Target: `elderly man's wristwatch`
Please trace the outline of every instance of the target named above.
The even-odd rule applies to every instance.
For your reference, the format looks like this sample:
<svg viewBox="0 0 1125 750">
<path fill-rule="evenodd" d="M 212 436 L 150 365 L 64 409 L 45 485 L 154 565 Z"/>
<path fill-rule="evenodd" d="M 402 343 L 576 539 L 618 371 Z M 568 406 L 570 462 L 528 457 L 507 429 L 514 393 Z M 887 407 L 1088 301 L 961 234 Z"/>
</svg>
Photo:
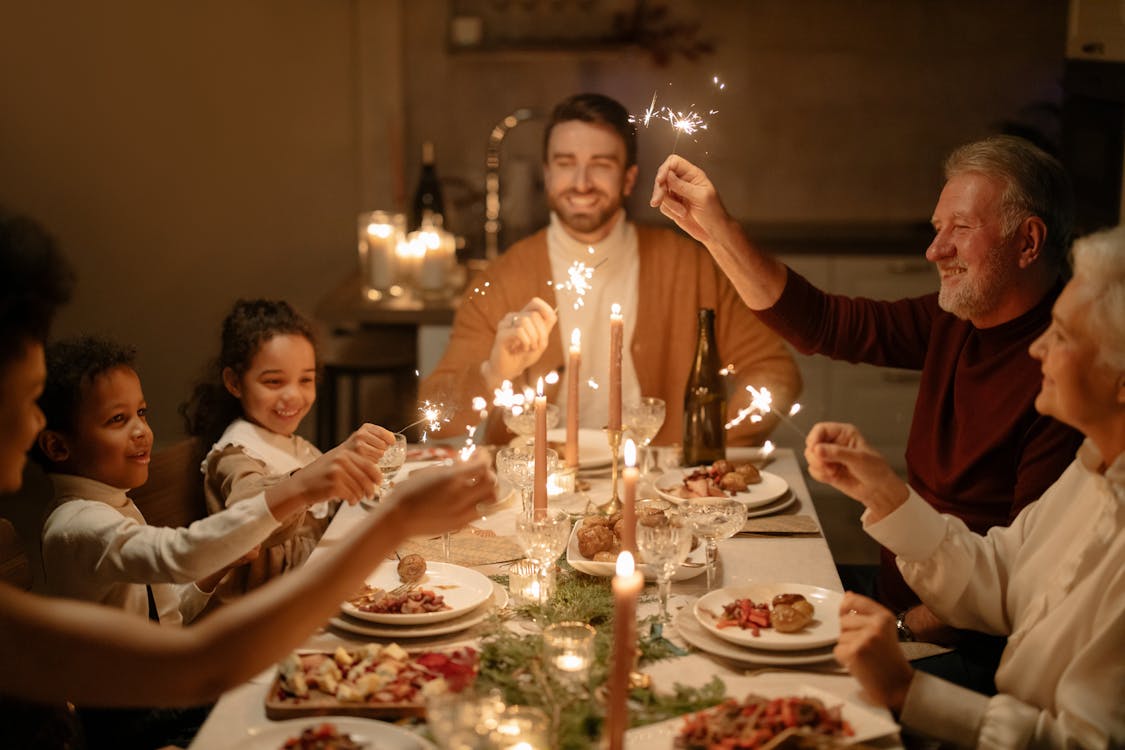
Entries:
<svg viewBox="0 0 1125 750">
<path fill-rule="evenodd" d="M 912 642 L 916 640 L 913 633 L 906 622 L 906 617 L 908 610 L 903 610 L 896 615 L 896 628 L 899 640 L 905 642 Z"/>
</svg>

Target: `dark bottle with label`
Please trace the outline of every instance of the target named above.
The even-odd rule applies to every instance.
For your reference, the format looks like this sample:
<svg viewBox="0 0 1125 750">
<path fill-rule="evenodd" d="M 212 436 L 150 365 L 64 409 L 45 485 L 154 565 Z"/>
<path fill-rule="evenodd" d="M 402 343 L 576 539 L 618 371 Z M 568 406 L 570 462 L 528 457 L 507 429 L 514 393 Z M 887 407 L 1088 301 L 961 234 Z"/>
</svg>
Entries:
<svg viewBox="0 0 1125 750">
<path fill-rule="evenodd" d="M 689 376 L 684 398 L 683 447 L 683 460 L 685 467 L 711 463 L 725 457 L 725 435 L 726 397 L 725 384 L 720 373 L 720 361 L 716 343 L 714 323 L 715 315 L 713 309 L 703 308 L 699 310 L 698 339 L 694 362 Z"/>
<path fill-rule="evenodd" d="M 440 184 L 436 171 L 435 162 L 434 146 L 433 142 L 425 141 L 422 147 L 422 156 L 421 173 L 414 197 L 410 229 L 414 230 L 419 228 L 428 215 L 444 216 L 444 209 Z"/>
</svg>

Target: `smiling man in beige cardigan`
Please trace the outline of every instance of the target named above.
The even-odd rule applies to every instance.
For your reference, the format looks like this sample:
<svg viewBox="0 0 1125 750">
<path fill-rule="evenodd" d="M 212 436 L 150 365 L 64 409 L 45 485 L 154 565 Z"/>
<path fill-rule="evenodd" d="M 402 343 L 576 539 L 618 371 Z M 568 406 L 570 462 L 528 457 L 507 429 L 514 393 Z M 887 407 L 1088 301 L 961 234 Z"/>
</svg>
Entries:
<svg viewBox="0 0 1125 750">
<path fill-rule="evenodd" d="M 650 395 L 664 399 L 668 413 L 654 444 L 672 444 L 682 439 L 682 403 L 696 345 L 698 308 L 714 308 L 720 360 L 734 366 L 729 415 L 749 402 L 742 385 L 768 386 L 779 408 L 787 408 L 800 392 L 800 374 L 784 342 L 753 315 L 701 245 L 673 229 L 637 226 L 626 219 L 623 203 L 634 187 L 637 175 L 635 130 L 623 105 L 600 94 L 579 94 L 557 105 L 545 132 L 544 177 L 551 218 L 549 226 L 515 244 L 471 283 L 457 313 L 449 346 L 432 375 L 423 382 L 420 397 L 445 404 L 450 419 L 443 434 L 461 434 L 480 417 L 470 406 L 474 395 L 492 399 L 493 390 L 509 379 L 517 391 L 534 386 L 540 376 L 565 369 L 564 342 L 576 328 L 581 332 L 582 356 L 580 383 L 608 381 L 610 307 L 620 304 L 625 324 L 622 370 L 623 403 Z M 608 389 L 581 388 L 579 420 L 581 427 L 600 429 L 608 422 Z M 727 433 L 730 444 L 762 443 L 775 421 L 746 421 Z M 562 287 L 575 260 L 596 268 L 584 295 Z M 565 389 L 548 386 L 547 398 L 566 412 Z M 502 420 L 492 419 L 489 437 L 492 442 L 505 441 Z"/>
</svg>

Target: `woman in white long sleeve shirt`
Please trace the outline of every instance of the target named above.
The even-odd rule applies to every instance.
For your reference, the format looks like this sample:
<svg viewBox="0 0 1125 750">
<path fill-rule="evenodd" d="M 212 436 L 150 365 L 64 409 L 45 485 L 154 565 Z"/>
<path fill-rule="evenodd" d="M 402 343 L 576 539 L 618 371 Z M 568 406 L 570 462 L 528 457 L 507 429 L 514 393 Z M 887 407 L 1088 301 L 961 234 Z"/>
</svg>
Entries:
<svg viewBox="0 0 1125 750">
<path fill-rule="evenodd" d="M 926 604 L 950 624 L 1009 636 L 995 681 L 1000 694 L 988 698 L 911 669 L 896 646 L 896 622 L 889 612 L 863 597 L 848 593 L 841 608 L 841 638 L 835 654 L 871 693 L 899 713 L 906 726 L 960 746 L 997 747 L 1120 747 L 1125 745 L 1125 226 L 1080 239 L 1074 246 L 1075 275 L 1055 304 L 1051 327 L 1031 346 L 1031 355 L 1040 361 L 1044 379 L 1035 407 L 1079 429 L 1088 437 L 1074 462 L 1040 500 L 1024 510 L 1010 527 L 992 529 L 986 537 L 971 533 L 958 519 L 937 513 L 903 483 L 851 425 L 820 424 L 809 435 L 806 451 L 811 474 L 864 503 L 864 529 L 896 554 L 900 571 Z"/>
</svg>

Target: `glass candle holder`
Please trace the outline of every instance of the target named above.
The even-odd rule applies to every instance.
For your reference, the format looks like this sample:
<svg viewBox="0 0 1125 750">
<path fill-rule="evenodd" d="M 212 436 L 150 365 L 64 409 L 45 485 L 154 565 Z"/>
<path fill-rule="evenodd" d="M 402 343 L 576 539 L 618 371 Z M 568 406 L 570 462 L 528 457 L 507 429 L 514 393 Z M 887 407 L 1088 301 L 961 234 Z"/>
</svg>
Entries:
<svg viewBox="0 0 1125 750">
<path fill-rule="evenodd" d="M 597 630 L 584 622 L 559 622 L 549 626 L 543 632 L 543 653 L 546 664 L 558 676 L 579 681 L 586 681 L 594 655 L 594 638 Z"/>
<path fill-rule="evenodd" d="M 523 606 L 537 604 L 548 599 L 553 592 L 555 581 L 554 567 L 550 566 L 547 570 L 541 573 L 539 563 L 529 559 L 522 559 L 513 564 L 509 570 L 509 594 L 513 606 Z"/>
<path fill-rule="evenodd" d="M 540 709 L 528 706 L 509 705 L 498 718 L 496 726 L 489 735 L 490 744 L 486 746 L 496 750 L 551 750 L 550 724 L 546 713 Z"/>
<path fill-rule="evenodd" d="M 378 210 L 359 214 L 357 221 L 359 264 L 364 288 L 368 296 L 373 299 L 381 299 L 393 286 L 397 272 L 396 251 L 399 243 L 405 236 L 405 216 L 400 213 Z"/>
</svg>

